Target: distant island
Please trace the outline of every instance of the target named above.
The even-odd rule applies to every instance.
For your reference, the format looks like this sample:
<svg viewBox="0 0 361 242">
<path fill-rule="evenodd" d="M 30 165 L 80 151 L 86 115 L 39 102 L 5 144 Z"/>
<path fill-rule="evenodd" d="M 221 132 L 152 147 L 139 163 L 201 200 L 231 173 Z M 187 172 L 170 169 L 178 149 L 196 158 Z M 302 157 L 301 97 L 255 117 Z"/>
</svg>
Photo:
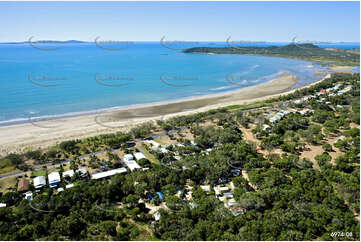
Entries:
<svg viewBox="0 0 361 242">
<path fill-rule="evenodd" d="M 360 65 L 360 55 L 355 52 L 349 52 L 341 51 L 335 48 L 333 49 L 324 49 L 312 44 L 291 44 L 284 46 L 255 47 L 238 47 L 234 46 L 230 47 L 196 47 L 187 49 L 182 52 L 187 53 L 195 53 L 218 54 L 230 54 L 253 55 L 261 56 L 282 57 L 300 59 L 314 61 L 318 62 L 321 64 L 349 65 L 358 66 Z"/>
<path fill-rule="evenodd" d="M 54 44 L 59 43 L 87 43 L 86 41 L 72 40 L 67 40 L 63 41 L 59 40 L 39 40 L 37 41 L 31 41 L 32 43 L 49 44 L 56 43 Z M 4 42 L 0 43 L 1 44 L 20 44 L 29 43 L 29 40 L 25 41 L 13 42 Z"/>
</svg>

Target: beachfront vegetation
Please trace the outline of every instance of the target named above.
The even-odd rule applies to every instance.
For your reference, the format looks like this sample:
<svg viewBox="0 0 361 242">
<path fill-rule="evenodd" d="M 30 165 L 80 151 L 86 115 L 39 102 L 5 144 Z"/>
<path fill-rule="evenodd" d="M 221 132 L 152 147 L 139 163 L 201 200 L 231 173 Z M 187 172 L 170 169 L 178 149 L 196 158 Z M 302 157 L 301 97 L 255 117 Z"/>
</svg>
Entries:
<svg viewBox="0 0 361 242">
<path fill-rule="evenodd" d="M 323 64 L 350 65 L 359 65 L 360 61 L 360 57 L 359 53 L 355 52 L 352 53 L 348 52 L 341 51 L 338 49 L 334 49 L 330 50 L 324 49 L 312 44 L 290 44 L 285 46 L 254 47 L 240 47 L 233 45 L 229 47 L 197 47 L 191 48 L 184 50 L 184 53 L 194 53 L 231 54 L 254 55 L 264 56 L 279 57 L 293 58 L 314 61 Z"/>
<path fill-rule="evenodd" d="M 36 150 L 22 155 L 10 154 L 5 160 L 14 166 L 34 160 L 35 167 L 49 162 L 55 164 L 68 159 L 73 169 L 88 163 L 99 169 L 106 170 L 121 166 L 117 154 L 131 153 L 140 150 L 147 156 L 138 161 L 141 166 L 149 168 L 116 175 L 108 179 L 98 180 L 79 179 L 76 186 L 61 192 L 48 188 L 38 192 L 31 188 L 35 195 L 33 200 L 24 200 L 22 194 L 12 191 L 2 194 L 0 202 L 8 204 L 6 208 L 0 208 L 0 240 L 7 240 L 324 240 L 359 240 L 360 186 L 360 118 L 360 85 L 359 74 L 336 74 L 313 86 L 259 103 L 255 106 L 234 106 L 145 124 L 125 133 L 121 132 L 78 140 L 66 141 L 45 150 Z M 276 122 L 270 120 L 281 110 L 289 112 Z M 163 145 L 161 150 L 145 142 L 144 138 Z M 344 232 L 344 236 L 335 237 L 332 232 Z M 87 163 L 82 155 L 91 154 Z M 163 192 L 164 198 L 157 196 L 157 192 Z M 49 168 L 45 167 L 41 172 L 46 174 Z M 150 137 L 161 132 L 163 136 Z M 230 206 L 231 196 L 235 204 Z M 106 151 L 100 156 L 96 152 Z M 33 173 L 39 176 L 40 170 Z M 226 190 L 218 192 L 220 187 Z M 157 213 L 160 219 L 155 219 Z"/>
</svg>

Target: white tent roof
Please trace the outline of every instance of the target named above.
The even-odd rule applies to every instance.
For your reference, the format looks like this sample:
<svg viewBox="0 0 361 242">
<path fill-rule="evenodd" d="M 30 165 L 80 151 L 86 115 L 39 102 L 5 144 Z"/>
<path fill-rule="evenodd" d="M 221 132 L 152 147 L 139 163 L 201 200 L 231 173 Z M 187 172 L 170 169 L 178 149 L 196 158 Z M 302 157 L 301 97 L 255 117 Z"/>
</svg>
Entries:
<svg viewBox="0 0 361 242">
<path fill-rule="evenodd" d="M 91 179 L 99 179 L 115 175 L 115 174 L 126 173 L 127 171 L 127 169 L 123 167 L 122 168 L 118 168 L 118 169 L 111 170 L 104 172 L 102 172 L 94 174 L 91 175 Z"/>
</svg>

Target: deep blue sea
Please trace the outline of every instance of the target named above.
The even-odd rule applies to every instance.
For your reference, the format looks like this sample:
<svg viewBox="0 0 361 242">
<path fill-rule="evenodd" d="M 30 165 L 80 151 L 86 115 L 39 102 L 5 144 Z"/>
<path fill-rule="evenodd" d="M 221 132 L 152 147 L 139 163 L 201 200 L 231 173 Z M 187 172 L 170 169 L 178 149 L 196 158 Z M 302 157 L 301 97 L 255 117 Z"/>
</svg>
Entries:
<svg viewBox="0 0 361 242">
<path fill-rule="evenodd" d="M 114 107 L 165 101 L 222 92 L 259 84 L 271 79 L 285 72 L 291 72 L 301 79 L 298 85 L 318 80 L 322 76 L 313 74 L 315 69 L 326 69 L 310 62 L 283 58 L 234 55 L 183 54 L 178 49 L 190 47 L 170 43 L 164 46 L 158 42 L 137 42 L 128 44 L 110 45 L 104 44 L 99 47 L 93 43 L 39 44 L 42 49 L 37 48 L 26 43 L 22 44 L 0 44 L 0 88 L 2 92 L 0 96 L 0 123 L 4 124 L 16 120 L 26 120 L 30 117 L 51 116 L 73 113 L 79 113 Z M 339 44 L 335 45 L 319 45 L 324 48 L 336 47 L 341 48 L 359 48 L 359 44 Z M 226 44 L 206 42 L 201 46 L 221 46 Z M 258 44 L 263 46 L 272 44 Z M 354 70 L 359 72 L 359 67 Z"/>
</svg>

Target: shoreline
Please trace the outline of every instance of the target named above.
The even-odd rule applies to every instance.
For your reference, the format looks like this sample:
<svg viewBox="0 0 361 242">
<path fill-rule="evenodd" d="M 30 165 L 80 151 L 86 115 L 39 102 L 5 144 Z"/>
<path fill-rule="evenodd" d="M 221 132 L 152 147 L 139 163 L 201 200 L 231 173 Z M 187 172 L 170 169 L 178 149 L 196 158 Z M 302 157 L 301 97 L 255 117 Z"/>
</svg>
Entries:
<svg viewBox="0 0 361 242">
<path fill-rule="evenodd" d="M 185 102 L 218 97 L 227 95 L 231 95 L 239 92 L 239 91 L 258 86 L 261 86 L 278 78 L 288 74 L 295 75 L 287 72 L 281 72 L 274 76 L 277 77 L 267 80 L 266 82 L 251 86 L 241 88 L 237 88 L 229 91 L 224 91 L 216 93 L 212 93 L 192 96 L 176 99 L 154 102 L 137 104 L 133 104 L 121 106 L 108 107 L 104 108 L 83 111 L 67 112 L 69 113 L 47 115 L 39 116 L 33 116 L 29 113 L 28 117 L 11 119 L 9 120 L 0 121 L 0 127 L 8 127 L 34 122 L 43 122 L 55 120 L 72 118 L 91 115 L 98 115 L 111 112 L 123 111 L 127 110 L 147 108 L 149 107 L 165 105 L 181 103 Z M 308 83 L 304 85 L 311 84 Z"/>
<path fill-rule="evenodd" d="M 137 104 L 129 106 L 109 108 L 101 110 L 91 111 L 94 113 L 78 114 L 67 114 L 71 117 L 60 117 L 53 119 L 45 120 L 42 118 L 39 120 L 29 118 L 28 122 L 18 124 L 6 125 L 0 125 L 0 156 L 13 152 L 21 153 L 29 149 L 45 148 L 66 140 L 85 138 L 101 134 L 112 133 L 119 131 L 126 132 L 132 128 L 144 122 L 153 120 L 166 119 L 177 116 L 197 113 L 232 105 L 242 105 L 271 98 L 282 95 L 286 95 L 300 89 L 317 84 L 329 76 L 328 74 L 319 80 L 296 88 L 291 88 L 298 82 L 298 78 L 294 75 L 289 73 L 284 73 L 279 76 L 265 83 L 226 92 L 186 98 L 171 101 L 143 104 Z"/>
</svg>

